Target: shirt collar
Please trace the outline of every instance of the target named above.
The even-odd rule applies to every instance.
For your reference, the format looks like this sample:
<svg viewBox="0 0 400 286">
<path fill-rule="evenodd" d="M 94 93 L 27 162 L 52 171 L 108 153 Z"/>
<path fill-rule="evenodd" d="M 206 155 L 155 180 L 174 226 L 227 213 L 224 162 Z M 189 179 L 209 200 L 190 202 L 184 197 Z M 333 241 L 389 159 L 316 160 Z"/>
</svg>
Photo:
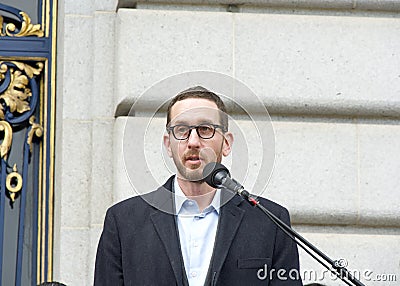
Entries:
<svg viewBox="0 0 400 286">
<path fill-rule="evenodd" d="M 174 180 L 173 189 L 174 187 L 175 208 L 176 214 L 178 214 L 182 212 L 184 207 L 185 209 L 184 204 L 186 201 L 195 203 L 198 211 L 197 201 L 190 199 L 187 198 L 180 187 L 178 183 L 177 176 L 175 176 Z M 213 210 L 215 210 L 219 215 L 220 206 L 220 202 L 221 190 L 217 189 L 210 205 L 203 210 L 203 214 L 205 212 L 209 212 Z"/>
</svg>

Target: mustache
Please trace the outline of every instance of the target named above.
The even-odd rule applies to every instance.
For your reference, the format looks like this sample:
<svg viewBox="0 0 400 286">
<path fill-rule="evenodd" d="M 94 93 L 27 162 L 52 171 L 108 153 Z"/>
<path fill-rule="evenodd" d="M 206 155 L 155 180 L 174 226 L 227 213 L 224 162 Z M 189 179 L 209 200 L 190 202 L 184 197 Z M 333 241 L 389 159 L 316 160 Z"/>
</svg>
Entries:
<svg viewBox="0 0 400 286">
<path fill-rule="evenodd" d="M 203 159 L 201 155 L 200 157 L 200 152 L 198 151 L 189 151 L 185 153 L 184 152 L 183 159 L 185 159 L 186 160 L 191 158 L 194 157 L 198 157 L 199 159 Z"/>
</svg>

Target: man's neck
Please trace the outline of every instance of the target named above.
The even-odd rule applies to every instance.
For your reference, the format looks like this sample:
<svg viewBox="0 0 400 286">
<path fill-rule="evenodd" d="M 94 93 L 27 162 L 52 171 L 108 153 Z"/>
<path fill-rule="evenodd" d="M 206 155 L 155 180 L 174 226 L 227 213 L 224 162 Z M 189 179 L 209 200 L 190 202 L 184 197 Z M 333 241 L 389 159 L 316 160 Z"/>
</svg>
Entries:
<svg viewBox="0 0 400 286">
<path fill-rule="evenodd" d="M 200 211 L 203 211 L 206 207 L 210 205 L 214 197 L 215 193 L 216 190 L 204 182 L 202 183 L 197 182 L 193 182 L 186 180 L 177 177 L 177 181 L 182 191 L 185 195 L 188 198 L 196 201 L 198 205 Z"/>
</svg>

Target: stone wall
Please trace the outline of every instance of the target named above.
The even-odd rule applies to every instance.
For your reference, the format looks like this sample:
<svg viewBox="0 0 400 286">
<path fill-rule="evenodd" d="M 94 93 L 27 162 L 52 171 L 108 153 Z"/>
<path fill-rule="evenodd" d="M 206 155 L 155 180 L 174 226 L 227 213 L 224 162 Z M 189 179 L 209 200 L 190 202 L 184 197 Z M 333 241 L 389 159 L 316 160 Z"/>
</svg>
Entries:
<svg viewBox="0 0 400 286">
<path fill-rule="evenodd" d="M 134 194 L 124 169 L 122 139 L 129 109 L 139 96 L 158 81 L 175 74 L 199 70 L 209 70 L 229 75 L 243 82 L 257 94 L 270 113 L 275 132 L 275 158 L 274 171 L 264 195 L 287 207 L 291 211 L 294 227 L 333 258 L 347 257 L 350 269 L 372 270 L 371 278 L 378 274 L 397 274 L 397 282 L 383 282 L 363 280 L 367 285 L 397 285 L 400 278 L 400 176 L 400 148 L 397 143 L 400 139 L 400 1 L 253 1 L 241 2 L 184 0 L 175 2 L 89 1 L 59 0 L 57 124 L 55 247 L 54 278 L 70 285 L 92 285 L 94 257 L 106 209 L 114 203 Z M 150 106 L 162 104 L 161 98 L 153 97 L 142 105 L 139 116 L 128 118 L 139 125 L 148 122 Z M 302 269 L 323 269 L 301 251 Z M 339 285 L 338 281 L 324 280 L 327 285 Z"/>
</svg>

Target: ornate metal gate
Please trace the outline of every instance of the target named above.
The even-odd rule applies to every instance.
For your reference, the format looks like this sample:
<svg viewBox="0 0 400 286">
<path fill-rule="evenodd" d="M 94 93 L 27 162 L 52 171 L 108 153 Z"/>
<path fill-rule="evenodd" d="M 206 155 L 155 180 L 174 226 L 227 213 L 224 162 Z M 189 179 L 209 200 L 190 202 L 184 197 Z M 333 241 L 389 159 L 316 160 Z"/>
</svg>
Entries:
<svg viewBox="0 0 400 286">
<path fill-rule="evenodd" d="M 55 94 L 55 46 L 56 0 L 8 1 L 1 0 L 1 4 L 9 1 L 10 5 L 0 4 L 0 179 L 0 286 L 17 285 L 35 285 L 52 279 L 53 198 Z M 23 10 L 27 2 L 31 2 L 29 11 Z"/>
</svg>

